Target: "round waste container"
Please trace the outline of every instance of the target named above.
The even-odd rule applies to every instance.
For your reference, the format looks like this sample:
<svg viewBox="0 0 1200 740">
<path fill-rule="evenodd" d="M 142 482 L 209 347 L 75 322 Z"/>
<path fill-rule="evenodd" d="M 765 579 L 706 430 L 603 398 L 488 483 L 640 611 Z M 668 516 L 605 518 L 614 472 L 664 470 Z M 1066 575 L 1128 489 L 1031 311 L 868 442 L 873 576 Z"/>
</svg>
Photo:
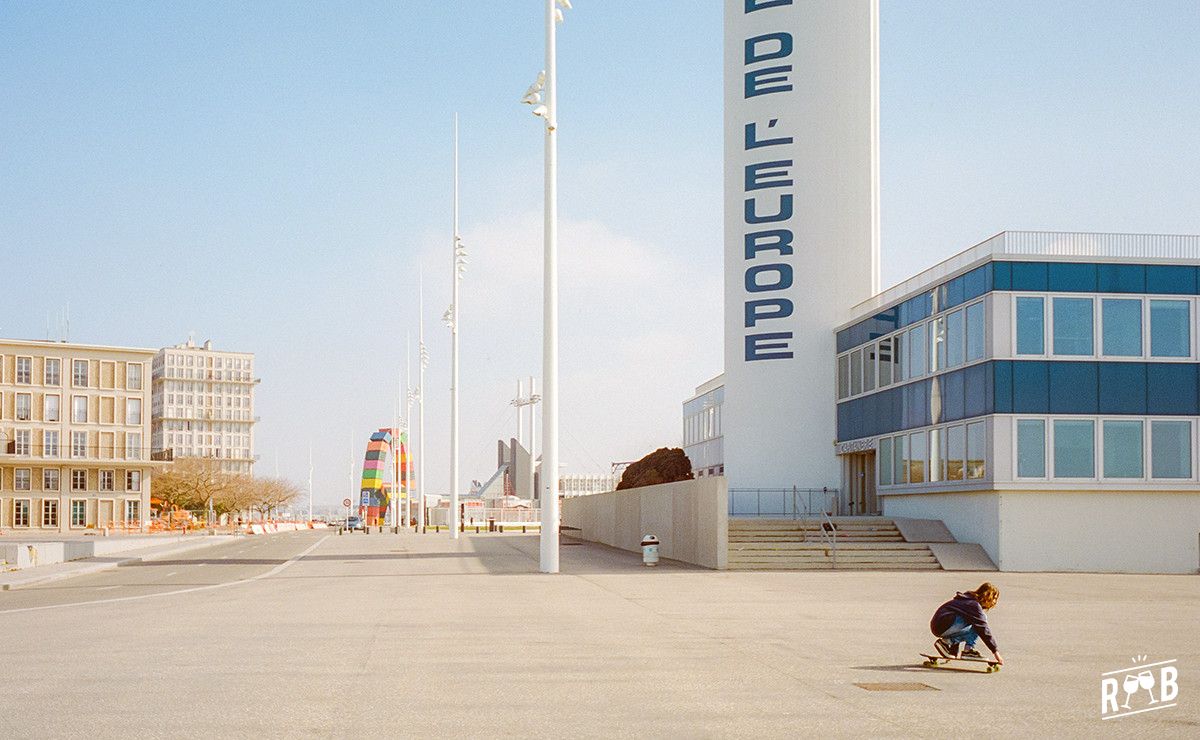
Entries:
<svg viewBox="0 0 1200 740">
<path fill-rule="evenodd" d="M 659 558 L 659 551 L 660 541 L 654 534 L 648 534 L 643 537 L 641 544 L 643 556 L 643 563 L 647 566 L 654 566 L 658 564 Z"/>
</svg>

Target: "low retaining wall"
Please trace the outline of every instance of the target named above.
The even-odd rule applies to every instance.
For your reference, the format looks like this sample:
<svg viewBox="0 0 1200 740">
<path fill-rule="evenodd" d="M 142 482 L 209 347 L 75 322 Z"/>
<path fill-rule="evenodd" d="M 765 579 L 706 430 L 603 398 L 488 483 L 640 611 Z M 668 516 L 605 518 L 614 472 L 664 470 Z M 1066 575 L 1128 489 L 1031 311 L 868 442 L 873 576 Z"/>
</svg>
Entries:
<svg viewBox="0 0 1200 740">
<path fill-rule="evenodd" d="M 562 525 L 579 530 L 568 534 L 587 540 L 639 553 L 642 537 L 647 534 L 655 534 L 661 540 L 660 553 L 662 557 L 721 570 L 725 569 L 728 555 L 728 495 L 726 478 L 722 476 L 563 499 L 561 513 Z"/>
</svg>

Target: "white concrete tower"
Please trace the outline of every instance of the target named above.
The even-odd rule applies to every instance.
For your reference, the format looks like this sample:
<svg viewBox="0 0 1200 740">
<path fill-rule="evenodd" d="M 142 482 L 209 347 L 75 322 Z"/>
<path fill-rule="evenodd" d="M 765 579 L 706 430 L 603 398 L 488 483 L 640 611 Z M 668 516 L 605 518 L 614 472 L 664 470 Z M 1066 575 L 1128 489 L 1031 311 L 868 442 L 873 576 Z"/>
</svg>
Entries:
<svg viewBox="0 0 1200 740">
<path fill-rule="evenodd" d="M 835 328 L 854 305 L 879 291 L 878 134 L 878 0 L 725 0 L 725 396 L 723 414 L 725 470 L 732 487 L 837 487 L 841 476 L 833 448 L 835 437 Z"/>
</svg>

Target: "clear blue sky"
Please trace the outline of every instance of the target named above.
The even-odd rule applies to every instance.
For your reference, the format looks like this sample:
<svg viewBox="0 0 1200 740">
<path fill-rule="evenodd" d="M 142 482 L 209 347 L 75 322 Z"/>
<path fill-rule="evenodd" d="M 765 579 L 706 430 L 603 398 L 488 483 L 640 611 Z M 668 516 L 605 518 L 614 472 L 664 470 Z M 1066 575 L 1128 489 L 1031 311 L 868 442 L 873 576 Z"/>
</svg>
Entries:
<svg viewBox="0 0 1200 740">
<path fill-rule="evenodd" d="M 426 271 L 426 338 L 434 358 L 427 380 L 427 477 L 434 492 L 447 481 L 448 341 L 439 319 L 449 296 L 449 123 L 457 110 L 462 124 L 463 231 L 473 259 L 464 288 L 464 477 L 485 479 L 494 469 L 495 439 L 512 429 L 516 377 L 540 373 L 540 127 L 516 101 L 542 65 L 540 3 L 535 0 L 453 3 L 410 0 L 396 4 L 0 2 L 0 254 L 6 275 L 0 336 L 44 337 L 47 316 L 72 303 L 72 340 L 155 347 L 195 337 L 259 355 L 259 471 L 305 478 L 308 442 L 315 444 L 318 501 L 336 501 L 347 492 L 350 436 L 359 459 L 368 432 L 389 420 L 407 332 L 415 334 L 417 271 Z M 902 2 L 882 0 L 882 187 L 884 283 L 889 284 L 1006 228 L 1200 233 L 1199 6 L 1192 2 Z M 721 3 L 705 1 L 578 0 L 561 32 L 564 461 L 572 472 L 593 472 L 679 439 L 679 402 L 721 367 Z"/>
</svg>

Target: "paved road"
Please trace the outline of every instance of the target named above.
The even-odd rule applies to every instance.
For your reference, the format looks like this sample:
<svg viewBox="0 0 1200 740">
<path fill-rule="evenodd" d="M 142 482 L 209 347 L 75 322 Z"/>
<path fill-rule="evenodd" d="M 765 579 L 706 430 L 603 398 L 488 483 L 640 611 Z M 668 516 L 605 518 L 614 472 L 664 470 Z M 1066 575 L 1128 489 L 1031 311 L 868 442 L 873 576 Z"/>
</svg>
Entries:
<svg viewBox="0 0 1200 740">
<path fill-rule="evenodd" d="M 931 609 L 956 589 L 975 585 L 980 576 L 942 573 L 717 573 L 678 566 L 644 569 L 628 554 L 590 545 L 564 546 L 562 576 L 536 575 L 537 536 L 362 535 L 340 536 L 309 532 L 241 540 L 176 557 L 0 595 L 1 660 L 0 737 L 548 736 L 628 737 L 813 736 L 1092 736 L 1099 734 L 1195 737 L 1200 728 L 1200 641 L 1194 637 L 1200 606 L 1200 578 L 992 574 L 1003 594 L 992 620 L 1009 664 L 999 674 L 981 675 L 921 669 L 915 653 L 930 644 L 926 626 Z M 1181 688 L 1178 707 L 1110 721 L 1099 720 L 1100 673 L 1125 667 L 1139 654 L 1178 659 Z M 867 691 L 857 683 L 928 685 L 921 691 Z"/>
</svg>

